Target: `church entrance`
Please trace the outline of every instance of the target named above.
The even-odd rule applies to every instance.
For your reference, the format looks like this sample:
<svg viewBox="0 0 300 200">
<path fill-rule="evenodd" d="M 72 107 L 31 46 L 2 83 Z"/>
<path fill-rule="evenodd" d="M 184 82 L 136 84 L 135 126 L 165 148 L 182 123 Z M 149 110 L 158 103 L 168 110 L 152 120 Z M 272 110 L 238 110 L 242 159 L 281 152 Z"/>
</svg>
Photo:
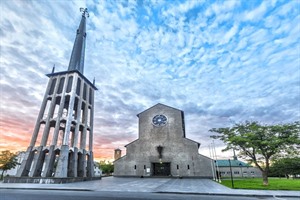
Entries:
<svg viewBox="0 0 300 200">
<path fill-rule="evenodd" d="M 151 175 L 156 176 L 169 176 L 171 173 L 170 174 L 171 170 L 170 163 L 152 163 L 153 174 Z"/>
</svg>

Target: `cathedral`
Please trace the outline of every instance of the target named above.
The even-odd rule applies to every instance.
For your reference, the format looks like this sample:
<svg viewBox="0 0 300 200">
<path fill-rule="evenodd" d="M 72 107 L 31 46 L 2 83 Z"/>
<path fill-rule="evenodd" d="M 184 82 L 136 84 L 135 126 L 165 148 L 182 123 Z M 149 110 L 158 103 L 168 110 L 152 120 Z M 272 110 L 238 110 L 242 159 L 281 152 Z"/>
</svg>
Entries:
<svg viewBox="0 0 300 200">
<path fill-rule="evenodd" d="M 126 155 L 122 157 L 117 156 L 117 158 L 114 162 L 114 176 L 135 176 L 139 177 L 150 176 L 163 176 L 186 177 L 192 177 L 211 178 L 213 174 L 212 168 L 213 160 L 198 153 L 200 143 L 186 138 L 184 116 L 184 112 L 180 110 L 162 104 L 158 104 L 138 114 L 139 122 L 138 139 L 126 145 Z M 120 150 L 118 149 L 115 153 L 120 154 Z"/>
</svg>

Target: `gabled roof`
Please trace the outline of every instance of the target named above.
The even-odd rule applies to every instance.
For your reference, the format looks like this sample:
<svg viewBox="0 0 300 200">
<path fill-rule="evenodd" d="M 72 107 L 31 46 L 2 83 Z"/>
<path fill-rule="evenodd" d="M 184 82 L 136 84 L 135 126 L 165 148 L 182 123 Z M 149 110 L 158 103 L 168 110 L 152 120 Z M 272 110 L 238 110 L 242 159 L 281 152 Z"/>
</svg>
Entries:
<svg viewBox="0 0 300 200">
<path fill-rule="evenodd" d="M 140 139 L 137 139 L 129 143 L 124 146 L 125 147 L 127 148 L 127 146 L 139 140 Z"/>
<path fill-rule="evenodd" d="M 220 167 L 230 167 L 230 165 L 233 167 L 250 167 L 252 166 L 248 164 L 243 162 L 244 161 L 234 160 L 230 160 L 230 162 L 229 164 L 229 160 L 216 160 L 217 165 Z"/>
<path fill-rule="evenodd" d="M 201 143 L 195 141 L 188 138 L 183 137 L 185 138 L 184 139 L 191 141 L 197 144 L 198 146 L 198 150 L 200 147 Z"/>
<path fill-rule="evenodd" d="M 155 107 L 159 105 L 163 105 L 162 106 L 177 110 L 183 112 L 183 111 L 169 106 L 159 103 L 145 110 L 138 114 L 137 113 L 137 117 L 139 117 L 139 115 Z"/>
</svg>

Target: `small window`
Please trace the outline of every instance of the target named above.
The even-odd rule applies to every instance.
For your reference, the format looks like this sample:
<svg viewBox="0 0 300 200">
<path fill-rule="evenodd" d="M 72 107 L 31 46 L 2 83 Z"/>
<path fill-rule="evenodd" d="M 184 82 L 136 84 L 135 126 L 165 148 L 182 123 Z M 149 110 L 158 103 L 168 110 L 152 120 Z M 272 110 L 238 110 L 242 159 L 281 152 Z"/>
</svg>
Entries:
<svg viewBox="0 0 300 200">
<path fill-rule="evenodd" d="M 188 171 L 190 168 L 190 166 L 188 164 L 187 167 Z"/>
<path fill-rule="evenodd" d="M 239 171 L 234 171 L 234 174 L 239 174 Z"/>
<path fill-rule="evenodd" d="M 134 169 L 136 170 L 136 165 L 134 165 Z"/>
<path fill-rule="evenodd" d="M 144 169 L 146 169 L 146 165 L 144 165 Z"/>
<path fill-rule="evenodd" d="M 179 169 L 179 165 L 177 165 L 177 171 Z"/>
</svg>

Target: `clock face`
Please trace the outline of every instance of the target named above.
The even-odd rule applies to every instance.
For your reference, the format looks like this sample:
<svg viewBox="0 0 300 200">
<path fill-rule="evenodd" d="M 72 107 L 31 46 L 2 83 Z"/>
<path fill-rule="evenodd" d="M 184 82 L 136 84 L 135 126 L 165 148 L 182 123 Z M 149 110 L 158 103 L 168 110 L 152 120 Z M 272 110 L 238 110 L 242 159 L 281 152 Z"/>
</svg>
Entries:
<svg viewBox="0 0 300 200">
<path fill-rule="evenodd" d="M 153 125 L 158 126 L 164 126 L 167 122 L 167 117 L 163 115 L 157 115 L 153 117 L 152 121 Z"/>
</svg>

